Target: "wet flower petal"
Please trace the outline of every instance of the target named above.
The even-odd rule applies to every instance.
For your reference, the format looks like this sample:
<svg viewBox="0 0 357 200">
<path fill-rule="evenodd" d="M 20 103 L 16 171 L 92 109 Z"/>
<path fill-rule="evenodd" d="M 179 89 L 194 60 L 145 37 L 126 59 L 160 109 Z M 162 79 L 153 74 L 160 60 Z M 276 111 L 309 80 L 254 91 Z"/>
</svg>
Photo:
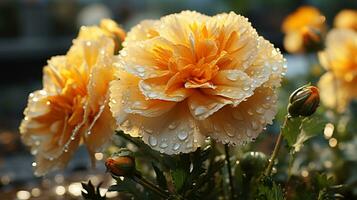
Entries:
<svg viewBox="0 0 357 200">
<path fill-rule="evenodd" d="M 30 146 L 32 154 L 36 157 L 36 166 L 35 173 L 38 175 L 43 175 L 52 170 L 61 168 L 66 165 L 81 142 L 85 144 L 92 157 L 96 151 L 109 141 L 114 129 L 115 123 L 108 106 L 109 95 L 108 94 L 109 82 L 114 79 L 114 75 L 113 59 L 115 47 L 119 45 L 115 39 L 120 30 L 113 21 L 105 20 L 102 24 L 103 28 L 94 26 L 90 27 L 82 27 L 77 38 L 73 42 L 73 44 L 65 56 L 56 56 L 50 59 L 44 69 L 43 85 L 43 89 L 30 94 L 27 107 L 24 112 L 25 117 L 21 124 L 20 129 L 24 143 Z"/>
<path fill-rule="evenodd" d="M 121 72 L 116 74 L 117 80 L 111 83 L 111 102 L 121 102 L 121 106 L 117 103 L 111 103 L 110 107 L 120 129 L 131 136 L 140 137 L 154 149 L 169 154 L 176 154 L 182 152 L 191 152 L 203 144 L 206 137 L 211 136 L 215 139 L 224 143 L 235 144 L 243 144 L 256 137 L 273 118 L 275 114 L 276 102 L 275 89 L 280 86 L 281 78 L 286 70 L 285 62 L 279 50 L 263 38 L 258 35 L 247 19 L 232 12 L 228 14 L 222 14 L 211 17 L 200 14 L 196 12 L 186 11 L 177 14 L 169 15 L 155 21 L 143 22 L 133 29 L 128 35 L 129 40 L 124 47 L 116 61 L 117 70 Z M 144 109 L 135 109 L 134 102 L 151 106 Z M 149 32 L 155 34 L 151 37 L 144 35 Z M 241 130 L 241 134 L 235 132 L 236 127 Z"/>
</svg>

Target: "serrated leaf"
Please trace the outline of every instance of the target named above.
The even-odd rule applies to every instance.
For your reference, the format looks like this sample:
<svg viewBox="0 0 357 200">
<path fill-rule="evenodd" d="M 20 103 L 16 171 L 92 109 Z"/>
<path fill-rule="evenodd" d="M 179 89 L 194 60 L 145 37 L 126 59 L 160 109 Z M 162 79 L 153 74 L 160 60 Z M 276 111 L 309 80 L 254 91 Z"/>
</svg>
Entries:
<svg viewBox="0 0 357 200">
<path fill-rule="evenodd" d="M 168 186 L 167 185 L 167 181 L 165 176 L 163 172 L 164 171 L 161 171 L 155 163 L 152 163 L 152 165 L 156 175 L 156 179 L 157 183 L 162 189 L 167 190 Z"/>
<path fill-rule="evenodd" d="M 257 186 L 257 190 L 256 197 L 253 199 L 262 200 L 283 200 L 287 199 L 285 198 L 282 190 L 281 187 L 274 182 L 273 182 L 271 187 L 263 184 Z"/>
<path fill-rule="evenodd" d="M 136 183 L 131 180 L 132 179 L 128 179 L 120 180 L 118 179 L 116 185 L 111 185 L 108 189 L 109 193 L 110 192 L 114 191 L 119 192 L 131 194 L 134 198 L 135 199 L 145 199 L 143 198 L 147 195 L 138 189 L 136 186 Z"/>
<path fill-rule="evenodd" d="M 281 130 L 284 137 L 293 153 L 298 152 L 306 141 L 315 136 L 322 133 L 323 130 L 326 123 L 326 121 L 323 117 L 316 115 L 314 115 L 310 117 L 306 117 L 288 118 L 286 123 L 282 130 Z"/>
<path fill-rule="evenodd" d="M 81 183 L 83 189 L 81 193 L 84 198 L 84 199 L 89 200 L 106 200 L 105 194 L 104 196 L 101 196 L 99 189 L 101 184 L 101 183 L 96 187 L 90 182 L 92 181 L 88 181 L 88 183 Z"/>
<path fill-rule="evenodd" d="M 300 132 L 301 131 L 300 128 L 303 118 L 302 117 L 299 117 L 295 118 L 288 118 L 285 125 L 281 130 L 284 138 L 287 142 L 289 147 L 292 147 L 295 143 Z"/>
<path fill-rule="evenodd" d="M 299 152 L 302 147 L 304 143 L 305 142 L 315 136 L 322 134 L 324 127 L 327 122 L 323 118 L 316 116 L 311 116 L 313 117 L 305 118 L 302 122 L 301 127 L 301 131 L 296 140 L 295 144 L 293 144 L 294 152 Z"/>
</svg>

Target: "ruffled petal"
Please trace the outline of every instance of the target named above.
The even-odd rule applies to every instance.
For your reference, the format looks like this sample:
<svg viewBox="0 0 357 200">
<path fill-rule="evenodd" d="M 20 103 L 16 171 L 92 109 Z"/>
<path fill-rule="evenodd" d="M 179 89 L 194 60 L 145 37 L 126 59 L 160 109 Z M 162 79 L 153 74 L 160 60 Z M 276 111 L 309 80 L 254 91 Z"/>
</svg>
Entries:
<svg viewBox="0 0 357 200">
<path fill-rule="evenodd" d="M 144 142 L 157 151 L 164 152 L 168 154 L 188 153 L 196 150 L 197 147 L 201 146 L 204 142 L 205 137 L 200 133 L 195 121 L 187 109 L 187 105 L 185 102 L 178 104 L 168 112 L 158 117 L 143 117 L 139 115 L 135 115 L 131 114 L 127 116 L 125 121 L 119 124 L 119 128 L 133 137 L 141 136 Z"/>
<path fill-rule="evenodd" d="M 256 138 L 263 130 L 266 124 L 271 124 L 276 112 L 276 106 L 277 96 L 275 92 L 272 88 L 267 88 L 261 87 L 254 92 L 254 95 L 249 98 L 235 107 L 227 105 L 206 119 L 199 122 L 200 124 L 200 131 L 206 134 L 216 140 L 226 144 L 240 145 L 245 144 Z"/>
<path fill-rule="evenodd" d="M 119 79 L 112 82 L 110 88 L 110 104 L 111 110 L 118 123 L 121 123 L 127 114 L 138 114 L 143 116 L 152 117 L 159 116 L 168 111 L 177 103 L 174 102 L 159 100 L 146 99 L 139 89 L 139 79 L 135 76 L 120 70 L 117 71 L 117 76 Z"/>
</svg>

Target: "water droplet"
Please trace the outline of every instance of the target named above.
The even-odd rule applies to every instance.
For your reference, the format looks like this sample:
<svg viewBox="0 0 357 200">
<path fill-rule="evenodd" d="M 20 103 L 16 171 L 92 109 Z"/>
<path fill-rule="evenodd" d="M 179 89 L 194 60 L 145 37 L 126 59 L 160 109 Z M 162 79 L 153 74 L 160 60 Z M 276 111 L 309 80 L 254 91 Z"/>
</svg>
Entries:
<svg viewBox="0 0 357 200">
<path fill-rule="evenodd" d="M 250 88 L 250 86 L 248 85 L 244 86 L 243 89 L 244 91 L 248 91 Z"/>
<path fill-rule="evenodd" d="M 186 146 L 186 148 L 190 149 L 191 147 L 192 149 L 193 145 L 192 143 L 188 143 Z"/>
<path fill-rule="evenodd" d="M 172 148 L 172 149 L 176 151 L 177 150 L 179 149 L 181 145 L 179 143 L 175 143 Z"/>
<path fill-rule="evenodd" d="M 32 167 L 36 167 L 37 165 L 37 163 L 36 162 L 32 162 Z"/>
<path fill-rule="evenodd" d="M 234 81 L 238 80 L 238 75 L 233 73 L 228 73 L 226 77 L 228 80 Z"/>
<path fill-rule="evenodd" d="M 116 104 L 118 102 L 114 99 L 111 99 L 112 104 Z"/>
<path fill-rule="evenodd" d="M 253 115 L 254 114 L 252 110 L 250 109 L 249 108 L 247 112 L 249 115 Z"/>
<path fill-rule="evenodd" d="M 168 128 L 171 130 L 175 129 L 178 125 L 176 122 L 171 122 L 173 123 L 169 124 Z"/>
<path fill-rule="evenodd" d="M 278 72 L 278 68 L 279 69 L 277 65 L 273 65 L 272 70 L 276 72 L 277 70 Z"/>
<path fill-rule="evenodd" d="M 261 107 L 258 107 L 256 110 L 256 111 L 258 114 L 262 114 L 264 111 L 265 110 Z"/>
<path fill-rule="evenodd" d="M 140 73 L 146 72 L 144 71 L 146 70 L 142 67 L 137 67 L 136 70 Z"/>
<path fill-rule="evenodd" d="M 207 109 L 206 108 L 202 106 L 198 106 L 195 110 L 194 113 L 196 116 L 199 115 L 201 115 L 207 111 Z"/>
<path fill-rule="evenodd" d="M 158 142 L 156 138 L 155 137 L 150 135 L 148 140 L 150 145 L 154 147 L 155 146 L 156 146 Z"/>
<path fill-rule="evenodd" d="M 37 149 L 32 149 L 31 152 L 32 155 L 37 155 L 38 151 Z"/>
<path fill-rule="evenodd" d="M 157 94 L 155 93 L 149 93 L 148 96 L 149 98 L 153 98 L 157 97 Z"/>
<path fill-rule="evenodd" d="M 87 131 L 87 135 L 90 135 L 92 133 L 89 129 L 89 131 Z"/>
<path fill-rule="evenodd" d="M 151 88 L 151 86 L 147 84 L 142 84 L 143 89 L 146 90 L 150 90 Z"/>
<path fill-rule="evenodd" d="M 187 140 L 188 134 L 186 131 L 182 131 L 178 133 L 177 137 L 182 141 L 184 141 L 186 138 Z"/>
<path fill-rule="evenodd" d="M 70 138 L 71 140 L 75 140 L 75 136 L 71 136 Z"/>
<path fill-rule="evenodd" d="M 163 149 L 168 147 L 168 144 L 167 143 L 163 141 L 160 145 L 160 149 L 161 147 Z"/>
<path fill-rule="evenodd" d="M 47 100 L 46 105 L 50 105 L 51 103 L 52 102 L 48 101 Z"/>
</svg>

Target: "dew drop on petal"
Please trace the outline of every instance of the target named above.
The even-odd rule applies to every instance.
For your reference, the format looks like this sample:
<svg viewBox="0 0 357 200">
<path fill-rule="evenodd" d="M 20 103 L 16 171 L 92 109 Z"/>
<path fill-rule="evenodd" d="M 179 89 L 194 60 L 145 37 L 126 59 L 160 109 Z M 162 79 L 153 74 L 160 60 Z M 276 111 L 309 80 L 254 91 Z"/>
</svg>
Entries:
<svg viewBox="0 0 357 200">
<path fill-rule="evenodd" d="M 181 145 L 179 143 L 175 143 L 172 148 L 172 149 L 176 151 L 177 150 L 179 149 Z"/>
<path fill-rule="evenodd" d="M 256 110 L 256 111 L 258 114 L 262 114 L 264 111 L 264 109 L 260 107 L 259 106 Z"/>
<path fill-rule="evenodd" d="M 187 144 L 186 147 L 187 148 L 189 149 L 193 147 L 193 144 L 191 142 Z"/>
<path fill-rule="evenodd" d="M 162 148 L 163 149 L 168 147 L 168 144 L 164 141 L 160 144 L 160 148 Z"/>
<path fill-rule="evenodd" d="M 157 139 L 153 136 L 150 135 L 148 139 L 150 145 L 154 147 L 154 145 L 155 147 L 158 143 Z"/>
<path fill-rule="evenodd" d="M 171 130 L 175 129 L 178 125 L 176 122 L 171 122 L 173 123 L 169 124 L 168 128 Z"/>
<path fill-rule="evenodd" d="M 277 65 L 273 65 L 272 69 L 273 71 L 277 71 L 279 69 Z"/>
<path fill-rule="evenodd" d="M 199 106 L 195 109 L 194 114 L 197 115 L 195 116 L 200 115 L 206 112 L 208 110 L 206 108 L 202 106 Z"/>
<path fill-rule="evenodd" d="M 226 77 L 227 77 L 228 80 L 234 81 L 238 80 L 238 78 L 237 74 L 232 73 L 228 73 Z"/>
<path fill-rule="evenodd" d="M 185 131 L 180 131 L 177 136 L 181 141 L 185 141 L 183 140 L 187 139 L 188 135 L 189 134 Z"/>
<path fill-rule="evenodd" d="M 248 91 L 250 88 L 250 86 L 248 85 L 244 86 L 243 89 L 244 91 Z"/>
</svg>

